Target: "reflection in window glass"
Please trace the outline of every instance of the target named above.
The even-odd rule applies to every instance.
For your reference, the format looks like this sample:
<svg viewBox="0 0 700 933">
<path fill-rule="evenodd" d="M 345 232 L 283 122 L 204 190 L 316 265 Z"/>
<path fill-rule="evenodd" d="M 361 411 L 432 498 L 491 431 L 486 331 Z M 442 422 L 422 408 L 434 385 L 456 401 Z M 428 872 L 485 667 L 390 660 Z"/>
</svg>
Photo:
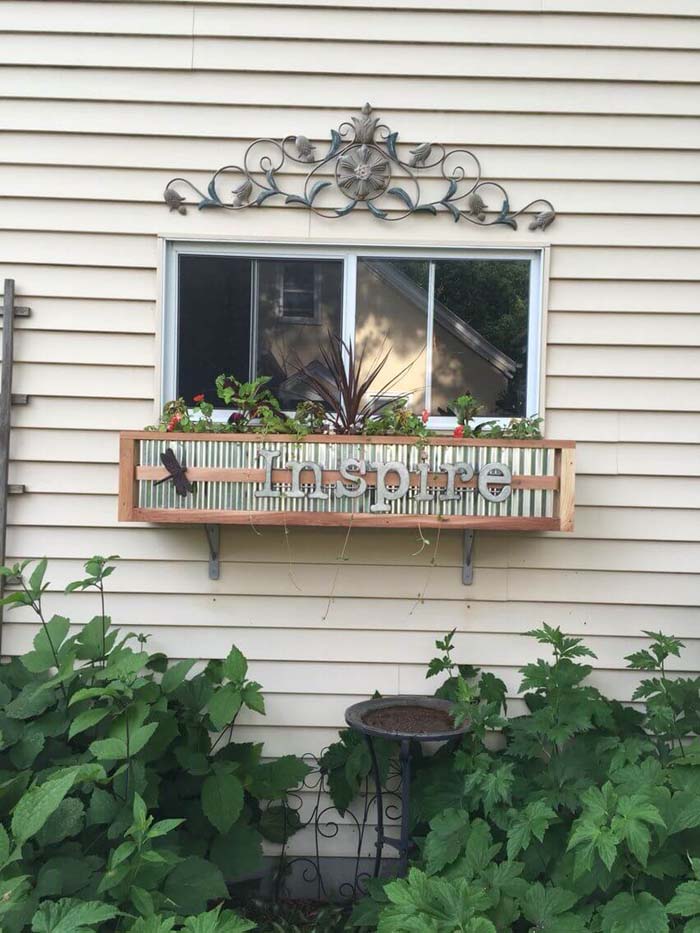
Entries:
<svg viewBox="0 0 700 933">
<path fill-rule="evenodd" d="M 390 352 L 387 362 L 378 379 L 379 388 L 401 373 L 399 378 L 389 391 L 390 396 L 407 395 L 411 409 L 419 413 L 425 406 L 425 383 L 428 295 L 427 288 L 429 263 L 425 261 L 359 258 L 357 268 L 356 346 L 358 353 L 365 349 L 367 359 L 370 363 Z"/>
<path fill-rule="evenodd" d="M 343 261 L 307 260 L 260 260 L 247 257 L 183 255 L 179 259 L 177 394 L 190 402 L 195 394 L 204 393 L 207 401 L 223 407 L 215 392 L 215 379 L 221 373 L 229 373 L 245 381 L 257 375 L 272 376 L 270 388 L 278 394 L 281 401 L 293 408 L 303 395 L 296 372 L 298 362 L 321 366 L 318 349 L 330 334 L 341 336 Z"/>
<path fill-rule="evenodd" d="M 278 396 L 285 407 L 293 408 L 305 394 L 300 378 L 296 375 L 299 363 L 323 369 L 319 352 L 320 346 L 329 340 L 329 333 L 340 337 L 342 310 L 342 281 L 343 265 L 341 260 L 257 260 L 257 337 L 256 374 L 273 377 L 269 387 Z"/>
<path fill-rule="evenodd" d="M 216 376 L 223 372 L 232 373 L 244 379 L 248 379 L 250 352 L 251 307 L 251 260 L 244 258 L 198 255 L 181 255 L 179 259 L 178 336 L 178 361 L 176 393 L 190 403 L 194 395 L 204 393 L 207 401 L 221 406 L 214 388 Z"/>
<path fill-rule="evenodd" d="M 454 397 L 464 393 L 473 394 L 483 406 L 481 416 L 526 416 L 527 360 L 530 264 L 526 261 L 478 260 L 439 261 L 435 262 L 435 291 L 432 372 L 431 414 L 440 414 Z"/>
</svg>

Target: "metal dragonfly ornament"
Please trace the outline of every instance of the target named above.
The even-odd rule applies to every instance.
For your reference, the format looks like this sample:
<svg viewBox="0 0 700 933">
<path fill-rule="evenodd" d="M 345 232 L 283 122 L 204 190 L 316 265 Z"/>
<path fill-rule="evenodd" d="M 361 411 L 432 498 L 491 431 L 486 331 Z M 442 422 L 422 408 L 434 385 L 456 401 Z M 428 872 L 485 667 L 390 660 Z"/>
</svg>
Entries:
<svg viewBox="0 0 700 933">
<path fill-rule="evenodd" d="M 161 462 L 168 472 L 169 475 L 155 482 L 154 485 L 159 485 L 169 481 L 173 482 L 176 492 L 178 496 L 184 497 L 193 491 L 193 485 L 188 479 L 186 473 L 186 467 L 179 462 L 172 448 L 169 448 L 160 455 Z"/>
</svg>

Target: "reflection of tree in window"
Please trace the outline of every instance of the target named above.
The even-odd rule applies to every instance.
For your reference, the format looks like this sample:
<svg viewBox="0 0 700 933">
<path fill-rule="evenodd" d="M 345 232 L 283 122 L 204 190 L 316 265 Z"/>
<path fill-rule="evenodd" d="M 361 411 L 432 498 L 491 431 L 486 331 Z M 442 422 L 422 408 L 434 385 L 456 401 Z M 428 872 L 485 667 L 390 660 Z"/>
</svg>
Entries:
<svg viewBox="0 0 700 933">
<path fill-rule="evenodd" d="M 483 345 L 473 338 L 470 343 L 481 359 L 474 361 L 466 383 L 459 387 L 451 377 L 451 371 L 458 372 L 453 352 L 448 360 L 440 352 L 433 365 L 433 409 L 446 404 L 451 393 L 469 391 L 487 405 L 484 414 L 525 415 L 529 295 L 529 262 L 520 260 L 457 260 L 435 262 L 435 343 L 438 348 L 450 325 L 449 315 L 459 319 L 451 322 L 456 332 L 460 321 L 484 340 Z M 439 304 L 448 316 L 441 322 Z"/>
</svg>

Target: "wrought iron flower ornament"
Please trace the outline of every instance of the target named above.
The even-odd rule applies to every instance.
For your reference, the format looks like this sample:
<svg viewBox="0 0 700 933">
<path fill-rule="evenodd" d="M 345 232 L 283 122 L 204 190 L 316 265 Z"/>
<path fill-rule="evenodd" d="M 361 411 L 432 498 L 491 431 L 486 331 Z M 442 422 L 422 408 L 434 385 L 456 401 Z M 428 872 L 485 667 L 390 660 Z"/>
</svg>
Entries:
<svg viewBox="0 0 700 933">
<path fill-rule="evenodd" d="M 555 210 L 550 201 L 540 198 L 512 211 L 506 189 L 499 182 L 482 180 L 480 163 L 475 153 L 463 148 L 448 150 L 440 144 L 427 141 L 410 148 L 408 158 L 402 158 L 398 148 L 398 135 L 374 116 L 370 105 L 365 103 L 360 113 L 331 131 L 326 154 L 316 157 L 317 146 L 304 134 L 292 134 L 281 140 L 259 139 L 248 145 L 241 165 L 226 165 L 214 172 L 205 193 L 186 178 L 173 178 L 164 190 L 164 199 L 170 210 L 186 214 L 187 194 L 195 194 L 198 209 L 221 209 L 233 211 L 261 206 L 270 199 L 283 199 L 284 203 L 298 205 L 326 218 L 342 217 L 362 204 L 377 218 L 388 221 L 400 220 L 419 212 L 435 215 L 439 212 L 449 212 L 456 223 L 462 220 L 478 226 L 506 225 L 517 230 L 517 217 L 525 213 L 534 215 L 529 225 L 529 231 L 544 230 L 555 220 Z M 307 167 L 303 182 L 296 191 L 282 190 L 277 177 L 288 163 Z M 424 198 L 420 181 L 427 176 L 430 184 L 442 183 L 438 197 Z M 334 192 L 347 200 L 337 207 L 332 197 Z M 319 197 L 323 191 L 326 204 L 320 205 Z M 228 201 L 224 189 L 231 193 Z M 394 179 L 402 183 L 390 185 Z"/>
<path fill-rule="evenodd" d="M 364 200 L 379 196 L 386 190 L 391 178 L 391 173 L 389 159 L 373 146 L 363 144 L 358 148 L 354 147 L 349 149 L 336 163 L 336 178 L 338 186 L 342 192 L 351 199 Z"/>
</svg>

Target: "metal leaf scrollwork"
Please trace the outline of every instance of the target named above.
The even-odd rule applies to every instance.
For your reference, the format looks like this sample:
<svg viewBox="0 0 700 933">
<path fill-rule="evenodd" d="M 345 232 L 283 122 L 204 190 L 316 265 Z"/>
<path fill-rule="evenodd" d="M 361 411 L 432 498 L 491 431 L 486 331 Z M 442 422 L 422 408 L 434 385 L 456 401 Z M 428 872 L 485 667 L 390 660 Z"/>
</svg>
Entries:
<svg viewBox="0 0 700 933">
<path fill-rule="evenodd" d="M 505 225 L 517 230 L 517 217 L 526 213 L 533 215 L 529 227 L 530 231 L 544 230 L 554 221 L 556 214 L 551 202 L 543 198 L 537 199 L 516 210 L 512 210 L 506 189 L 498 182 L 482 179 L 481 165 L 476 155 L 466 148 L 446 149 L 442 144 L 423 142 L 408 150 L 408 159 L 402 158 L 397 148 L 398 134 L 380 122 L 367 102 L 360 113 L 331 131 L 331 139 L 325 154 L 317 157 L 317 147 L 306 135 L 294 134 L 281 140 L 259 139 L 248 145 L 241 165 L 226 165 L 214 172 L 205 193 L 187 179 L 178 177 L 168 182 L 163 197 L 171 212 L 185 214 L 188 197 L 194 195 L 198 209 L 241 210 L 262 205 L 274 198 L 303 207 L 324 218 L 343 217 L 362 205 L 378 219 L 389 221 L 401 220 L 416 213 L 449 212 L 455 222 L 464 221 L 479 226 Z M 278 179 L 284 169 L 294 165 L 306 167 L 303 182 L 296 191 L 283 190 Z M 323 191 L 341 196 L 347 202 L 341 206 L 323 206 L 317 202 Z M 420 184 L 426 182 L 439 185 L 438 197 L 425 197 Z"/>
</svg>

